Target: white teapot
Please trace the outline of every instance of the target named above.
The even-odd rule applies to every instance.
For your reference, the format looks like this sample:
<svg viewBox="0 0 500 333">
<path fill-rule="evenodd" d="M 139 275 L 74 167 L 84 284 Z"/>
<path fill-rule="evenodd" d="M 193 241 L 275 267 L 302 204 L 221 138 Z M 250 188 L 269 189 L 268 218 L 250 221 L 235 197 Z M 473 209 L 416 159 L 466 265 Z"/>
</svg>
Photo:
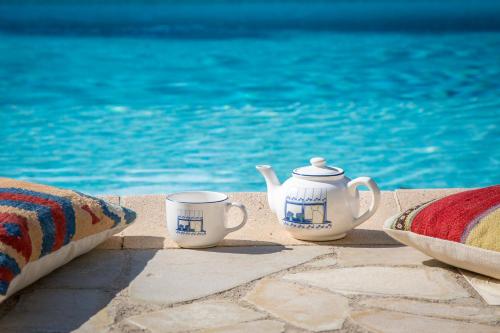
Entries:
<svg viewBox="0 0 500 333">
<path fill-rule="evenodd" d="M 277 214 L 279 220 L 285 228 L 294 238 L 315 241 L 323 241 L 340 239 L 346 236 L 346 232 L 364 222 L 374 214 L 380 204 L 380 190 L 374 181 L 368 177 L 361 177 L 351 180 L 344 175 L 342 168 L 327 166 L 324 158 L 316 157 L 310 160 L 311 165 L 294 169 L 292 176 L 281 185 L 272 167 L 268 165 L 261 165 L 255 166 L 266 180 L 268 195 L 268 202 L 271 210 Z M 362 185 L 367 186 L 371 193 L 371 204 L 367 211 L 358 215 L 360 205 L 357 187 Z"/>
</svg>

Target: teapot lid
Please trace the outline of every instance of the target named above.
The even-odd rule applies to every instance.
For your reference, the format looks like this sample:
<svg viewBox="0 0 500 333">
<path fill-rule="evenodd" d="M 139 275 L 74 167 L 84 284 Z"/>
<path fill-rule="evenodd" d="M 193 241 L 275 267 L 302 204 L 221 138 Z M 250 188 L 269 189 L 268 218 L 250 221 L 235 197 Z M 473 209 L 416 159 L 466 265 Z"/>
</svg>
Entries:
<svg viewBox="0 0 500 333">
<path fill-rule="evenodd" d="M 338 176 L 344 174 L 344 170 L 337 167 L 333 167 L 326 165 L 326 160 L 321 157 L 315 157 L 310 159 L 311 165 L 298 168 L 293 170 L 293 174 L 299 176 L 323 177 Z"/>
</svg>

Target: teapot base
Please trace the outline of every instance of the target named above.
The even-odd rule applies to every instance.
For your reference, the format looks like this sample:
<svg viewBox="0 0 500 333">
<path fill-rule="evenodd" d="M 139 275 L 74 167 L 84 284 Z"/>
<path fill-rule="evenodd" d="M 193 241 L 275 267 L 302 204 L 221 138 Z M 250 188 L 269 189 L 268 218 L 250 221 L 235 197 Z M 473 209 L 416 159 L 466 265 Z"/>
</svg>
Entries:
<svg viewBox="0 0 500 333">
<path fill-rule="evenodd" d="M 327 235 L 306 235 L 292 234 L 292 238 L 293 237 L 300 240 L 311 241 L 322 242 L 338 240 L 343 238 L 348 234 L 346 233 L 341 233 L 343 234 Z"/>
</svg>

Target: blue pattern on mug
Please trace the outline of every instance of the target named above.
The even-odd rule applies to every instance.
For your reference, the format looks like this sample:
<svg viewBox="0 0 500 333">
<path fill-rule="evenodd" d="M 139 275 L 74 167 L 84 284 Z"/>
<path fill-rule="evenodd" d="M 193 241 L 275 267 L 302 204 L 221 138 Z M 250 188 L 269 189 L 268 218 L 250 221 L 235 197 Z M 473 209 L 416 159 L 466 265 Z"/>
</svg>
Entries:
<svg viewBox="0 0 500 333">
<path fill-rule="evenodd" d="M 203 227 L 203 211 L 199 210 L 177 210 L 177 225 L 176 232 L 177 234 L 196 235 L 205 235 L 206 233 Z"/>
</svg>

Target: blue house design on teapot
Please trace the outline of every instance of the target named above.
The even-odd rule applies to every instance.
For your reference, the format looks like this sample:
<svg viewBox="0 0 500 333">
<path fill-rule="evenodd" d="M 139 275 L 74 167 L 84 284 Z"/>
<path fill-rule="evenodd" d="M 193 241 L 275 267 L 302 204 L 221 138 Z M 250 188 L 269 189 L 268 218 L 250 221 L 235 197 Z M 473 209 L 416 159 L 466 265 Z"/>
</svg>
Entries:
<svg viewBox="0 0 500 333">
<path fill-rule="evenodd" d="M 305 188 L 307 189 L 295 189 L 295 191 L 291 191 L 287 194 L 285 204 L 285 212 L 284 223 L 291 226 L 304 225 L 319 226 L 330 225 L 331 221 L 327 221 L 327 191 L 323 189 Z"/>
<path fill-rule="evenodd" d="M 202 235 L 207 234 L 203 227 L 203 211 L 199 210 L 178 210 L 177 223 L 176 233 L 181 234 Z"/>
</svg>

